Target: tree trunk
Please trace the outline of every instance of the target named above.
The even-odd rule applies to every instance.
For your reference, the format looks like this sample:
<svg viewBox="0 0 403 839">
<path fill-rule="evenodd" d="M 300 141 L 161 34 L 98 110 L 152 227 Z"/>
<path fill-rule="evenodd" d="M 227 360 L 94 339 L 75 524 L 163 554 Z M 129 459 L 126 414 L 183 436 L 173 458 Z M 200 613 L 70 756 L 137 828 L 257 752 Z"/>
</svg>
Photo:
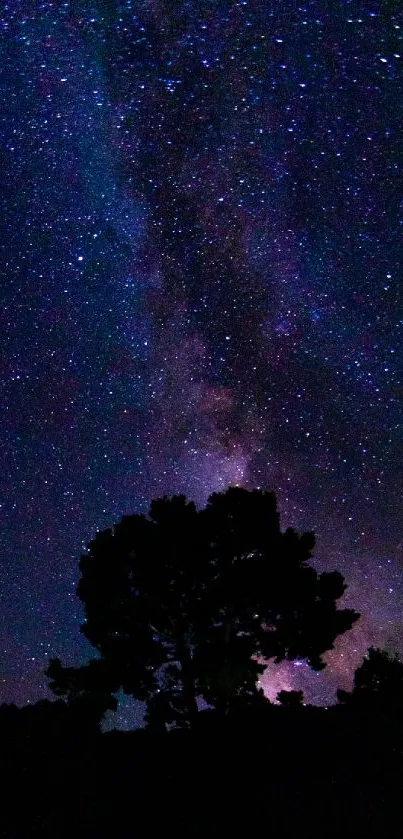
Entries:
<svg viewBox="0 0 403 839">
<path fill-rule="evenodd" d="M 188 719 L 191 727 L 194 727 L 199 712 L 198 708 L 193 669 L 192 659 L 189 650 L 187 646 L 183 646 L 180 651 L 181 675 L 183 685 L 183 689 L 187 707 Z"/>
</svg>

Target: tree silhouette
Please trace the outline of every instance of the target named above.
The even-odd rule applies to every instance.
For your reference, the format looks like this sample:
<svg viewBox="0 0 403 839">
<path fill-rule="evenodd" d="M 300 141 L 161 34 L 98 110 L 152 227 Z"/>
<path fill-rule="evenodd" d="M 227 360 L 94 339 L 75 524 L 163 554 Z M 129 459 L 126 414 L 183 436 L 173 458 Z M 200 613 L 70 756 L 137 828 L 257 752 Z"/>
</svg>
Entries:
<svg viewBox="0 0 403 839">
<path fill-rule="evenodd" d="M 117 710 L 117 701 L 114 694 L 119 688 L 119 683 L 108 663 L 103 659 L 91 660 L 85 667 L 63 667 L 59 658 L 51 659 L 45 674 L 50 678 L 50 688 L 57 696 L 66 698 L 68 707 L 74 712 L 77 717 L 92 727 L 98 727 L 99 722 L 104 716 L 107 710 Z"/>
<path fill-rule="evenodd" d="M 284 707 L 291 708 L 302 707 L 304 698 L 302 690 L 281 690 L 276 697 L 277 701 Z"/>
<path fill-rule="evenodd" d="M 298 534 L 293 530 L 280 531 L 275 493 L 231 488 L 224 494 L 213 494 L 201 512 L 183 496 L 159 499 L 151 503 L 149 515 L 128 515 L 112 528 L 98 533 L 80 562 L 81 577 L 77 592 L 85 607 L 86 619 L 81 630 L 98 651 L 104 667 L 93 661 L 88 667 L 97 667 L 97 690 L 106 695 L 120 686 L 124 692 L 148 703 L 148 721 L 158 728 L 166 723 L 188 726 L 196 722 L 199 697 L 219 710 L 226 711 L 235 704 L 255 702 L 258 695 L 256 683 L 267 659 L 304 658 L 317 670 L 325 667 L 321 656 L 332 647 L 336 637 L 350 628 L 359 615 L 349 609 L 337 610 L 336 601 L 345 591 L 343 576 L 337 572 L 318 574 L 308 563 L 314 543 L 313 533 Z M 72 690 L 76 676 L 73 667 L 65 671 L 60 663 L 52 666 L 53 689 L 62 696 Z M 90 685 L 89 668 L 82 668 L 77 681 Z"/>
<path fill-rule="evenodd" d="M 378 648 L 370 647 L 362 663 L 355 672 L 353 691 L 349 692 L 339 689 L 337 693 L 338 702 L 343 705 L 364 710 L 375 710 L 387 712 L 397 712 L 401 714 L 403 709 L 403 664 L 398 657 Z"/>
</svg>

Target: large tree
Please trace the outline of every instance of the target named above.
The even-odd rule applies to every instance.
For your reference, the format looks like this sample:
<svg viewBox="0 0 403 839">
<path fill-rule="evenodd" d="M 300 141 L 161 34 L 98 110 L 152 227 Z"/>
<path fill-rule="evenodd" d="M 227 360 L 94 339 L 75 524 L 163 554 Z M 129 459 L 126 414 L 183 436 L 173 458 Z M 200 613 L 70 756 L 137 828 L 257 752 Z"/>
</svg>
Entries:
<svg viewBox="0 0 403 839">
<path fill-rule="evenodd" d="M 347 609 L 337 609 L 336 602 L 345 590 L 344 578 L 337 572 L 319 574 L 308 564 L 314 544 L 313 533 L 298 534 L 291 528 L 281 533 L 275 493 L 232 488 L 225 493 L 211 495 L 205 509 L 199 511 L 182 496 L 153 501 L 148 515 L 128 515 L 111 529 L 99 532 L 80 561 L 81 577 L 77 592 L 85 607 L 86 619 L 81 629 L 100 655 L 105 667 L 97 672 L 97 690 L 101 672 L 104 692 L 121 687 L 124 692 L 148 703 L 148 717 L 154 724 L 170 722 L 190 726 L 196 719 L 199 698 L 220 709 L 258 701 L 257 680 L 268 659 L 305 658 L 315 670 L 324 668 L 323 654 L 332 647 L 336 637 L 352 627 L 359 614 Z M 72 691 L 74 671 L 69 667 L 69 680 L 63 679 L 63 667 L 52 668 L 53 688 L 65 694 Z M 78 684 L 89 684 L 81 669 L 77 671 Z"/>
</svg>

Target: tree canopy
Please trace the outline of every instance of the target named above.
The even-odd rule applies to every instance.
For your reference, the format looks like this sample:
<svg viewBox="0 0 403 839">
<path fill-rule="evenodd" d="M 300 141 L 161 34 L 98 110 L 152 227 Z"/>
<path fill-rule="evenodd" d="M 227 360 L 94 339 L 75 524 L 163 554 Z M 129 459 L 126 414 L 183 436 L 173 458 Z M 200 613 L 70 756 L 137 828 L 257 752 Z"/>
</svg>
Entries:
<svg viewBox="0 0 403 839">
<path fill-rule="evenodd" d="M 299 534 L 292 529 L 281 532 L 275 493 L 230 487 L 225 493 L 214 493 L 202 511 L 183 496 L 165 497 L 152 502 L 148 516 L 140 514 L 126 516 L 112 528 L 98 533 L 80 562 L 81 577 L 77 593 L 84 604 L 86 618 L 81 630 L 99 653 L 102 666 L 64 670 L 60 663 L 51 665 L 48 672 L 58 695 L 73 695 L 83 686 L 93 685 L 98 698 L 122 688 L 125 693 L 147 702 L 149 720 L 157 724 L 192 725 L 196 718 L 199 699 L 225 712 L 235 704 L 259 702 L 257 679 L 268 660 L 305 658 L 315 670 L 324 668 L 323 653 L 332 648 L 336 638 L 350 628 L 359 616 L 351 609 L 338 609 L 336 602 L 347 588 L 340 572 L 318 573 L 309 563 L 315 542 L 314 533 Z"/>
</svg>

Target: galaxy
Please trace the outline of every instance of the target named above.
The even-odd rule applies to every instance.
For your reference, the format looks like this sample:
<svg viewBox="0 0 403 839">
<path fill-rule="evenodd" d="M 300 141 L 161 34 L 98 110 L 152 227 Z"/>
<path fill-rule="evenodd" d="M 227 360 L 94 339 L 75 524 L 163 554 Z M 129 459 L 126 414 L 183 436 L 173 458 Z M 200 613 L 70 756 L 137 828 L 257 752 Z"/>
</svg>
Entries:
<svg viewBox="0 0 403 839">
<path fill-rule="evenodd" d="M 0 71 L 1 422 L 0 638 L 1 701 L 22 704 L 49 695 L 43 671 L 52 655 L 78 665 L 91 653 L 79 629 L 83 614 L 76 593 L 79 554 L 95 532 L 135 510 L 145 511 L 153 497 L 183 493 L 203 506 L 210 494 L 231 484 L 277 491 L 282 525 L 316 531 L 315 563 L 319 569 L 340 569 L 349 584 L 344 601 L 363 615 L 353 630 L 340 638 L 323 674 L 312 672 L 304 662 L 270 665 L 261 682 L 272 699 L 279 689 L 302 687 L 308 700 L 321 704 L 334 701 L 336 688 L 350 686 L 353 672 L 370 643 L 403 652 L 402 591 L 403 536 L 402 473 L 403 453 L 402 132 L 403 11 L 398 2 L 215 0 L 105 0 L 61 3 L 11 0 L 2 6 Z M 124 727 L 132 714 L 123 703 L 117 715 Z"/>
</svg>

